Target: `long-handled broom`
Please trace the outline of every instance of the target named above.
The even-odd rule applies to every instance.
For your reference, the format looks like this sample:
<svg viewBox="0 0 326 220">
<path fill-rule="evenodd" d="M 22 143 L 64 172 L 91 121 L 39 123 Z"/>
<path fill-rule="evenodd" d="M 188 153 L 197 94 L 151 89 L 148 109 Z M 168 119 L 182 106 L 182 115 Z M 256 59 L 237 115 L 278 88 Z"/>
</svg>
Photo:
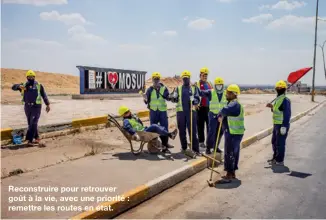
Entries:
<svg viewBox="0 0 326 220">
<path fill-rule="evenodd" d="M 210 178 L 211 179 L 207 180 L 209 186 L 212 187 L 214 186 L 214 182 L 212 180 L 214 168 L 216 155 L 218 144 L 218 142 L 220 135 L 222 125 L 223 117 L 222 118 L 222 119 L 220 123 L 217 135 L 216 144 L 215 146 L 213 159 L 215 159 L 212 162 L 212 167 L 211 171 Z"/>
</svg>

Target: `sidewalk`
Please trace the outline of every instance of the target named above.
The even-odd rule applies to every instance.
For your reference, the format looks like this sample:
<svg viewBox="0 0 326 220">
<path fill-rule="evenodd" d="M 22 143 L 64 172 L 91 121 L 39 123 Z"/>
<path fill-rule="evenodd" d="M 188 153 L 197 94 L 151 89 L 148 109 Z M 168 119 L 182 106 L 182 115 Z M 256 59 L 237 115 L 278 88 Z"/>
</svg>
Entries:
<svg viewBox="0 0 326 220">
<path fill-rule="evenodd" d="M 9 185 L 18 186 L 37 186 L 76 187 L 88 186 L 97 187 L 117 187 L 116 192 L 106 193 L 66 193 L 62 194 L 58 193 L 38 193 L 39 196 L 54 196 L 59 200 L 59 196 L 111 196 L 120 195 L 125 192 L 156 178 L 175 170 L 189 163 L 189 162 L 182 154 L 178 153 L 180 151 L 179 136 L 172 142 L 175 146 L 173 150 L 175 161 L 163 159 L 155 155 L 142 154 L 138 156 L 132 155 L 125 144 L 122 148 L 116 149 L 112 152 L 105 152 L 99 155 L 92 156 L 46 168 L 36 171 L 8 178 L 2 180 L 2 218 L 23 218 L 27 219 L 36 218 L 69 218 L 81 212 L 82 211 L 52 212 L 39 211 L 37 212 L 12 212 L 8 211 L 8 196 L 33 195 L 36 193 L 9 193 L 8 190 Z M 260 131 L 272 126 L 271 111 L 266 108 L 262 112 L 245 117 L 246 132 L 244 138 L 245 139 Z M 318 104 L 307 101 L 303 102 L 292 102 L 292 117 Z M 93 205 L 95 202 L 82 202 L 64 202 L 52 203 L 52 205 L 61 206 L 73 204 L 74 206 L 83 205 Z M 10 205 L 41 205 L 45 204 L 50 205 L 49 202 L 18 202 Z M 318 96 L 316 101 L 320 102 L 326 98 Z"/>
</svg>

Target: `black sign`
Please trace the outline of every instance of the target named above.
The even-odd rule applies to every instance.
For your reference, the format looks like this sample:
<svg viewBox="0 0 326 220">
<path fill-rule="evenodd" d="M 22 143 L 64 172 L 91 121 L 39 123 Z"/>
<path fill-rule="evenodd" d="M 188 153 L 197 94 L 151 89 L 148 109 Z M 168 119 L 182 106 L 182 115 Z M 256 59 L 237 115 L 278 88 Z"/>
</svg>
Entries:
<svg viewBox="0 0 326 220">
<path fill-rule="evenodd" d="M 80 72 L 81 93 L 122 93 L 120 92 L 127 93 L 137 93 L 144 88 L 145 82 L 146 72 L 142 71 L 138 71 L 117 69 L 102 68 L 90 67 L 86 67 L 76 66 L 79 68 Z"/>
</svg>

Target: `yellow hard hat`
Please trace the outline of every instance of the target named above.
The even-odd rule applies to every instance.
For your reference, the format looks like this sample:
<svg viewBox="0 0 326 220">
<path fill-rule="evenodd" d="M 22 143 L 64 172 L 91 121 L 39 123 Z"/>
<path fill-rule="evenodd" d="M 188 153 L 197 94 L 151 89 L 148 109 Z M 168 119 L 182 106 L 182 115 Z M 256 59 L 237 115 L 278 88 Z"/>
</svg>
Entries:
<svg viewBox="0 0 326 220">
<path fill-rule="evenodd" d="M 275 84 L 275 88 L 287 88 L 287 83 L 285 81 L 281 80 L 279 81 Z"/>
<path fill-rule="evenodd" d="M 161 78 L 161 74 L 158 72 L 153 72 L 152 74 L 152 78 Z"/>
<path fill-rule="evenodd" d="M 209 69 L 206 67 L 204 67 L 200 69 L 200 73 L 209 74 Z"/>
<path fill-rule="evenodd" d="M 216 77 L 218 78 L 215 78 L 214 83 L 215 85 L 220 84 L 224 84 L 224 80 L 220 77 Z"/>
<path fill-rule="evenodd" d="M 191 76 L 191 75 L 190 71 L 186 70 L 182 72 L 181 77 L 182 78 L 186 78 L 184 77 L 190 78 Z"/>
<path fill-rule="evenodd" d="M 31 76 L 36 77 L 36 75 L 34 71 L 32 70 L 28 70 L 26 73 L 26 77 L 27 77 Z"/>
<path fill-rule="evenodd" d="M 122 116 L 127 112 L 129 111 L 129 108 L 127 106 L 123 105 L 121 107 L 120 105 L 119 111 L 119 115 Z"/>
<path fill-rule="evenodd" d="M 232 84 L 227 87 L 227 91 L 232 92 L 234 92 L 238 95 L 240 95 L 240 90 L 239 86 L 235 84 Z"/>
</svg>

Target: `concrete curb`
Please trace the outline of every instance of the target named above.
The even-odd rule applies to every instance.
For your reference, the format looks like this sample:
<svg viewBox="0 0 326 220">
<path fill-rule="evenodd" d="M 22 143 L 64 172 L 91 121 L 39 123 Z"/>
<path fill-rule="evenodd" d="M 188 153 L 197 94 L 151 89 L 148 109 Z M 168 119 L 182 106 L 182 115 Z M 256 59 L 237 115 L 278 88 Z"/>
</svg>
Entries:
<svg viewBox="0 0 326 220">
<path fill-rule="evenodd" d="M 72 219 L 85 219 L 104 218 L 111 219 L 115 217 L 129 209 L 145 201 L 169 188 L 186 179 L 203 170 L 207 167 L 207 159 L 203 157 L 187 165 L 180 168 L 155 179 L 133 189 L 121 195 L 126 198 L 126 201 L 108 202 L 100 204 L 98 207 L 105 206 L 110 206 L 113 211 L 106 211 L 102 210 L 94 211 L 89 211 L 81 213 L 71 218 Z M 272 128 L 268 128 L 247 139 L 242 142 L 241 148 L 244 148 L 270 135 L 272 131 Z M 326 102 L 325 100 L 310 109 L 295 116 L 291 118 L 291 123 L 298 120 L 307 114 Z"/>
<path fill-rule="evenodd" d="M 63 134 L 61 135 L 50 136 L 52 135 L 49 136 L 54 137 L 65 135 L 69 133 L 70 134 L 72 129 L 77 129 L 77 128 L 93 126 L 106 127 L 110 127 L 110 124 L 107 119 L 107 115 L 102 116 L 94 117 L 78 119 L 74 119 L 70 122 L 66 122 L 57 124 L 51 124 L 47 125 L 39 126 L 39 131 L 41 138 L 44 138 L 44 134 L 47 138 L 46 134 L 50 133 L 57 132 L 57 134 L 61 132 Z M 12 139 L 12 135 L 10 134 L 14 131 L 17 131 L 22 130 L 26 131 L 28 129 L 25 127 L 23 128 L 7 128 L 1 129 L 1 145 L 6 145 L 9 140 L 9 143 Z M 136 113 L 139 118 L 144 118 L 149 117 L 149 110 L 143 110 Z M 167 111 L 171 111 L 175 110 L 175 108 L 171 108 Z M 120 117 L 116 115 L 112 115 L 115 116 L 113 117 L 117 119 Z M 101 125 L 106 125 L 104 126 Z"/>
</svg>

